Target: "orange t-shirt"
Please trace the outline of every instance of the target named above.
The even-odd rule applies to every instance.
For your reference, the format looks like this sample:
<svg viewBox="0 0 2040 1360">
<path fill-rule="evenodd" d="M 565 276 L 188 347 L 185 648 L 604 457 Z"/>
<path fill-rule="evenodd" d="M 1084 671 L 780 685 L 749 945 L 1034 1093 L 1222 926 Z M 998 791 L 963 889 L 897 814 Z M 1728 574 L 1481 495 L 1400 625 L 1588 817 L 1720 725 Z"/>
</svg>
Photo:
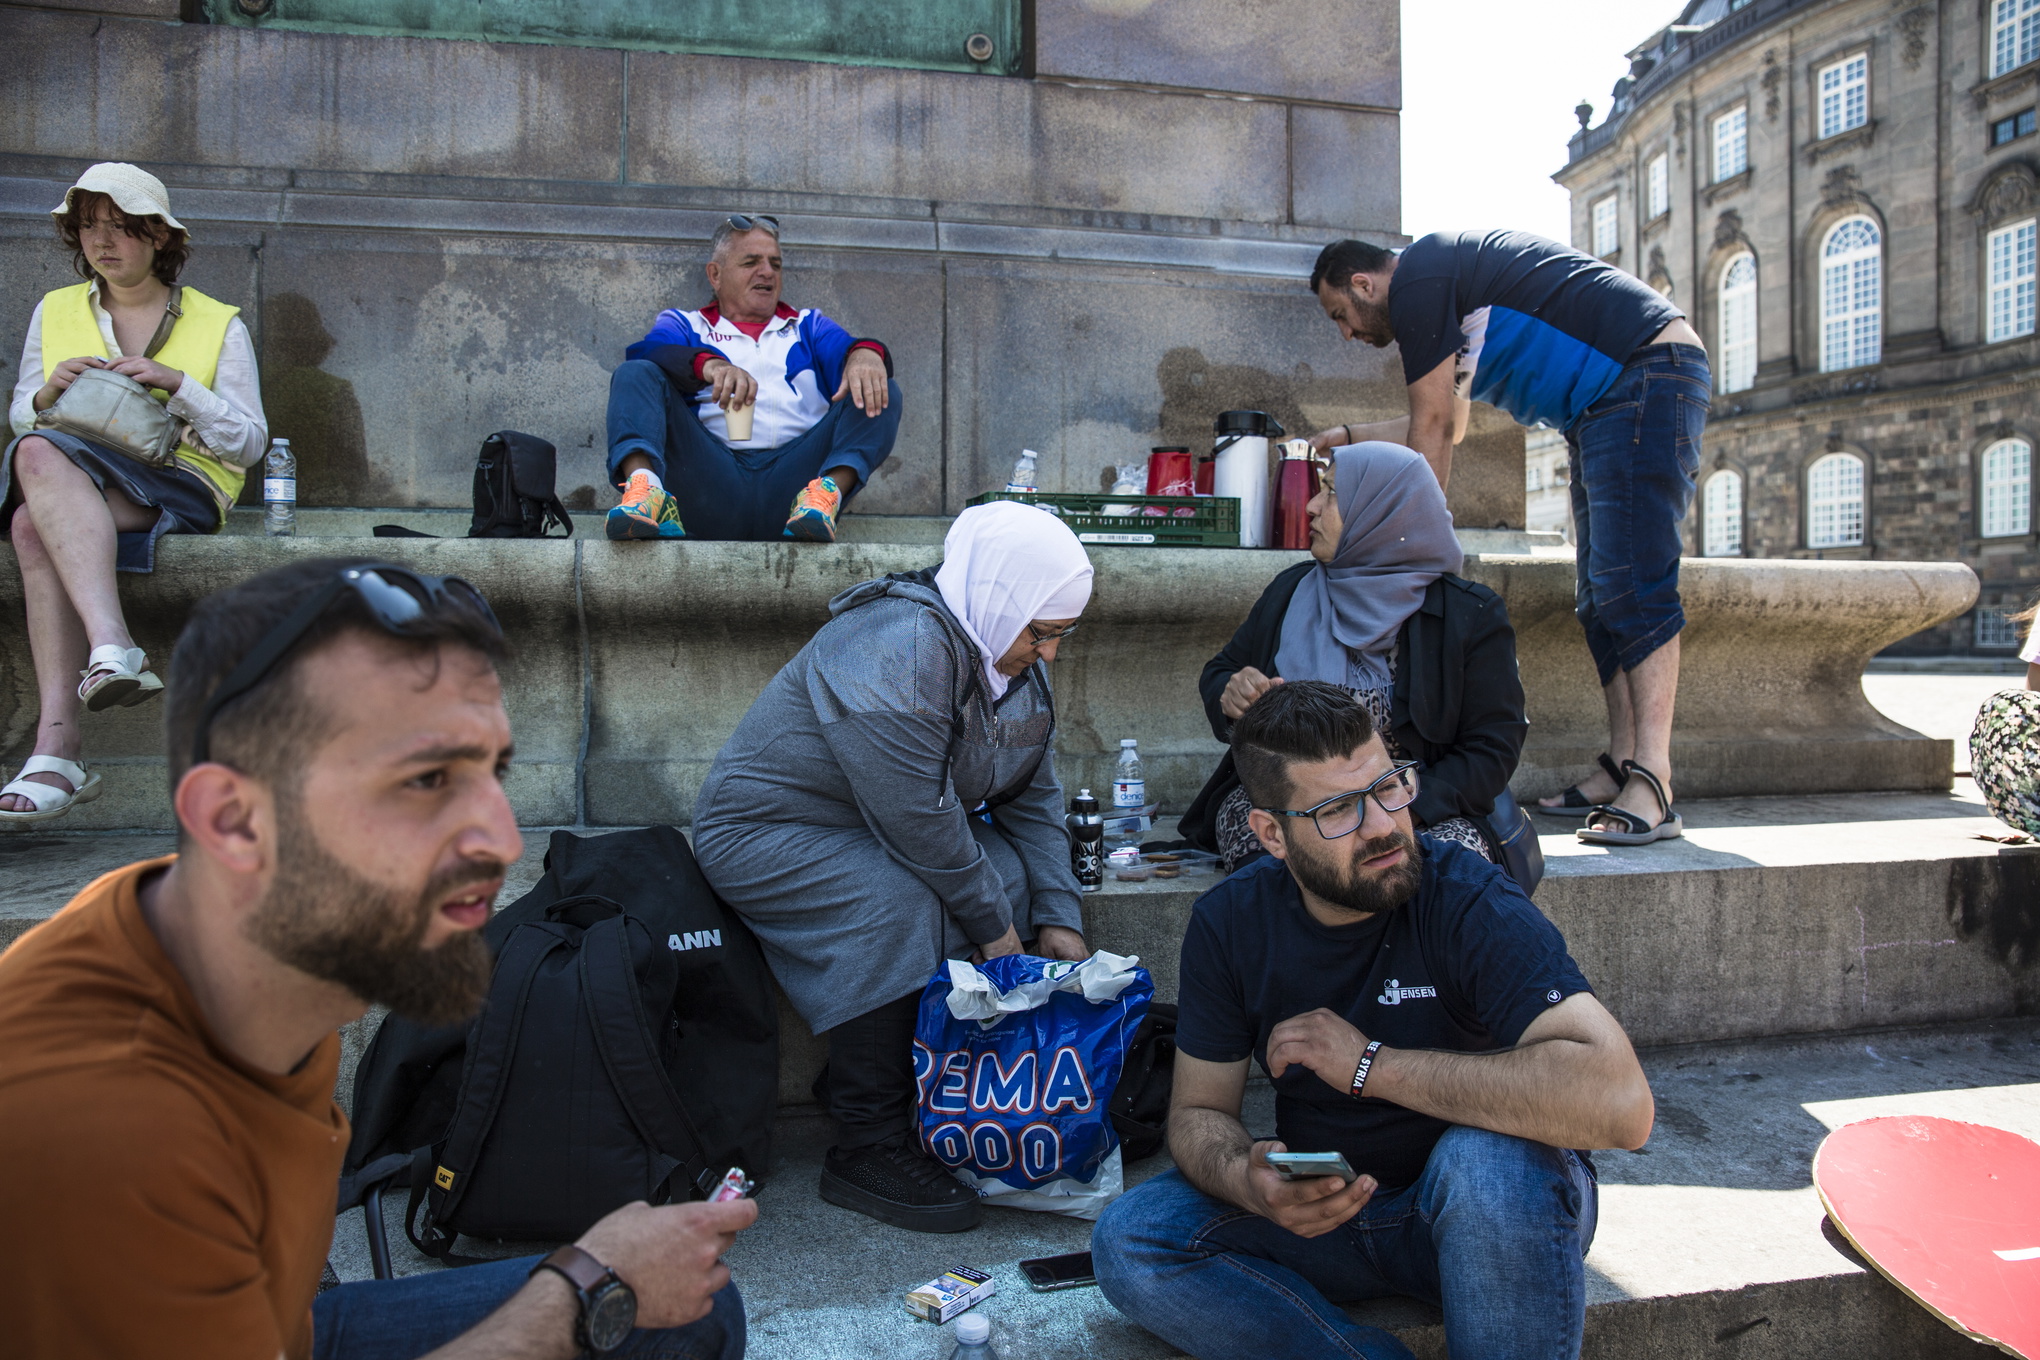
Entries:
<svg viewBox="0 0 2040 1360">
<path fill-rule="evenodd" d="M 160 858 L 105 874 L 0 956 L 0 1336 L 0 1350 L 16 1360 L 301 1360 L 312 1352 L 311 1307 L 332 1235 L 337 1180 L 348 1138 L 348 1121 L 333 1099 L 339 1052 L 338 1035 L 323 1040 L 296 1072 L 279 1077 L 249 1068 L 215 1044 L 190 992 L 141 913 L 136 891 L 143 877 L 172 863 Z"/>
</svg>

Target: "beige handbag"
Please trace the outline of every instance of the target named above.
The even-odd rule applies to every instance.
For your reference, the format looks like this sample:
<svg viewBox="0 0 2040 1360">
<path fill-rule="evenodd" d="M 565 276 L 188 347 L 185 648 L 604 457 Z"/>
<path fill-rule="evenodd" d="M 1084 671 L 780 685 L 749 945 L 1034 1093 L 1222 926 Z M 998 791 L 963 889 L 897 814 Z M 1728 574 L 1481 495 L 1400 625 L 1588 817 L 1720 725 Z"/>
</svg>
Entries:
<svg viewBox="0 0 2040 1360">
<path fill-rule="evenodd" d="M 150 466 L 169 466 L 179 442 L 179 422 L 138 381 L 107 369 L 83 369 L 53 404 L 35 418 L 37 428 L 68 434 L 111 448 Z M 144 353 L 151 358 L 166 343 L 177 318 L 181 315 L 181 287 L 173 291 L 162 322 Z"/>
</svg>

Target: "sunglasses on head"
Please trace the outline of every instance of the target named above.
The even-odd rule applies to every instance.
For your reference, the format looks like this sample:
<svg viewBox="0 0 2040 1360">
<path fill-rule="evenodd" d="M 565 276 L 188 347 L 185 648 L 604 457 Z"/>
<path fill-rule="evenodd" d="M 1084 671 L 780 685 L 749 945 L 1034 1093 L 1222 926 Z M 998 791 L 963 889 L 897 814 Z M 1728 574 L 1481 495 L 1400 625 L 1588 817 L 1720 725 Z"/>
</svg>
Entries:
<svg viewBox="0 0 2040 1360">
<path fill-rule="evenodd" d="M 776 217 L 760 214 L 753 215 L 735 214 L 726 219 L 728 225 L 740 232 L 747 232 L 762 225 L 777 237 L 781 225 Z"/>
<path fill-rule="evenodd" d="M 193 740 L 192 765 L 208 762 L 210 727 L 221 709 L 257 686 L 343 593 L 352 592 L 376 626 L 399 638 L 418 632 L 418 624 L 444 608 L 465 608 L 478 614 L 499 637 L 503 630 L 484 596 L 467 580 L 454 576 L 430 576 L 391 563 L 370 563 L 341 568 L 331 580 L 307 597 L 288 617 L 271 629 L 218 685 L 201 713 Z"/>
</svg>

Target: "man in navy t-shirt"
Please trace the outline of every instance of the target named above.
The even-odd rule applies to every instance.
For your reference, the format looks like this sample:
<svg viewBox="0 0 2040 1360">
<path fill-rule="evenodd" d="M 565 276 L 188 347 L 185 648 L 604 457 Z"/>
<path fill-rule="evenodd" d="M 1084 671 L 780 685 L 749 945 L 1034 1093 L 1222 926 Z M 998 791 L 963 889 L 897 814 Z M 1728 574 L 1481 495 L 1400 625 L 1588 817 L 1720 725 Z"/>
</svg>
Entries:
<svg viewBox="0 0 2040 1360">
<path fill-rule="evenodd" d="M 1581 839 L 1608 844 L 1643 844 L 1680 835 L 1682 822 L 1671 806 L 1670 735 L 1679 666 L 1681 524 L 1692 499 L 1711 387 L 1706 351 L 1678 308 L 1633 276 L 1581 252 L 1524 232 L 1429 234 L 1397 253 L 1355 239 L 1336 242 L 1321 251 L 1309 284 L 1345 338 L 1400 347 L 1411 413 L 1390 423 L 1333 427 L 1312 437 L 1323 448 L 1377 438 L 1404 442 L 1424 455 L 1445 485 L 1465 401 L 1486 401 L 1524 422 L 1563 430 L 1572 449 L 1571 490 L 1579 580 L 1577 609 L 1604 688 L 1611 733 L 1609 751 L 1579 784 L 1542 802 L 1546 812 L 1586 818 Z"/>
<path fill-rule="evenodd" d="M 1231 744 L 1258 837 L 1269 852 L 1200 898 L 1182 948 L 1177 1064 L 1168 1138 L 1177 1168 L 1127 1193 L 1103 1214 L 1092 1239 L 1097 1278 L 1115 1307 L 1194 1357 L 1408 1357 L 1392 1335 L 1353 1323 L 1337 1304 L 1400 1293 L 1440 1304 L 1454 1360 L 1578 1355 L 1584 1322 L 1584 1258 L 1594 1231 L 1598 1193 L 1583 1149 L 1642 1146 L 1654 1117 L 1649 1088 L 1622 1028 L 1596 1000 L 1557 932 L 1505 873 L 1458 845 L 1414 835 L 1408 808 L 1417 790 L 1414 764 L 1392 762 L 1363 705 L 1338 685 L 1298 681 L 1267 690 L 1237 722 Z M 1276 1139 L 1251 1137 L 1240 1119 L 1250 1057 L 1276 1085 Z M 1284 1181 L 1267 1157 L 1281 1151 L 1342 1154 L 1354 1173 Z"/>
</svg>

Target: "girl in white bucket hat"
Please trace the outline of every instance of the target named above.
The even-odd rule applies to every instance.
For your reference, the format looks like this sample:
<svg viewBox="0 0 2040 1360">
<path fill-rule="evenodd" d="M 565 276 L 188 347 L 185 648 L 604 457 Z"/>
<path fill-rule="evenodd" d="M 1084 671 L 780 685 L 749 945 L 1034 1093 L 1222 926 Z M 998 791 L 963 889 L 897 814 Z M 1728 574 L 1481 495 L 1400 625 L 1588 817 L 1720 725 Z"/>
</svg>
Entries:
<svg viewBox="0 0 2040 1360">
<path fill-rule="evenodd" d="M 102 778 L 82 765 L 81 713 L 143 702 L 162 691 L 162 682 L 129 632 L 116 592 L 116 571 L 152 571 L 156 542 L 167 533 L 216 533 L 268 438 L 252 344 L 237 309 L 177 283 L 189 253 L 189 232 L 171 212 L 168 191 L 158 178 L 131 164 L 102 162 L 87 169 L 50 212 L 83 282 L 45 294 L 31 317 L 9 415 L 14 437 L 0 456 L 0 529 L 20 564 L 41 710 L 33 753 L 0 794 L 0 825 L 51 819 L 98 795 Z M 104 370 L 139 383 L 174 421 L 174 446 L 156 463 L 120 448 L 112 427 L 88 410 L 57 409 L 81 372 Z"/>
</svg>

